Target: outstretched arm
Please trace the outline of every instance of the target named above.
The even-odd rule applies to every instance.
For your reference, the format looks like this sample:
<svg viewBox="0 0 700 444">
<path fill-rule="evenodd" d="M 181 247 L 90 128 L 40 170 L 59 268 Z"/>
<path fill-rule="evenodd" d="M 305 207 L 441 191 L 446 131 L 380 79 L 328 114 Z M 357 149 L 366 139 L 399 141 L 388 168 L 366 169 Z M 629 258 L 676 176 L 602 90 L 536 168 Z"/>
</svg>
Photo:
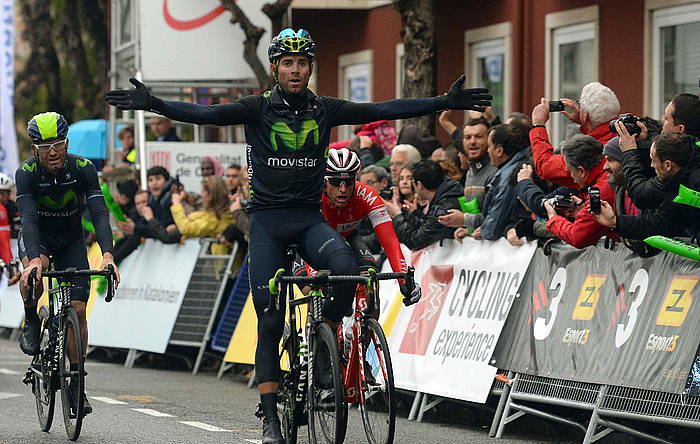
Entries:
<svg viewBox="0 0 700 444">
<path fill-rule="evenodd" d="M 353 103 L 341 99 L 325 98 L 329 112 L 331 125 L 355 124 L 379 120 L 390 120 L 416 117 L 449 109 L 470 109 L 484 112 L 484 107 L 489 106 L 492 96 L 487 94 L 489 90 L 481 88 L 461 89 L 466 77 L 461 76 L 451 87 L 446 94 L 431 98 L 397 99 L 383 102 L 371 103 Z"/>
<path fill-rule="evenodd" d="M 245 98 L 232 103 L 212 105 L 200 105 L 192 103 L 179 101 L 167 101 L 151 95 L 145 85 L 132 77 L 129 81 L 137 88 L 130 90 L 112 90 L 106 94 L 105 99 L 109 104 L 123 110 L 150 110 L 177 121 L 199 124 L 228 125 L 245 124 L 254 117 L 254 98 Z"/>
</svg>

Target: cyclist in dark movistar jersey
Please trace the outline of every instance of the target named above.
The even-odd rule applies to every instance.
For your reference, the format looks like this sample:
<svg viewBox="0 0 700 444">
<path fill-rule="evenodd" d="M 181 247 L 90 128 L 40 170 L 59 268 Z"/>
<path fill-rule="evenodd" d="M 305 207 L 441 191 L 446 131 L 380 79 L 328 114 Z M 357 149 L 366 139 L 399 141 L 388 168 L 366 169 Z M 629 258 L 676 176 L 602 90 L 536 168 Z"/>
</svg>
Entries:
<svg viewBox="0 0 700 444">
<path fill-rule="evenodd" d="M 150 110 L 175 120 L 198 124 L 230 125 L 245 124 L 251 198 L 248 205 L 250 220 L 249 271 L 254 303 L 258 317 L 258 344 L 256 354 L 256 372 L 263 416 L 263 443 L 281 443 L 282 439 L 276 408 L 279 367 L 278 347 L 283 330 L 284 312 L 264 313 L 269 301 L 268 280 L 285 262 L 285 249 L 292 243 L 298 244 L 301 256 L 316 269 L 329 269 L 334 274 L 353 274 L 357 272 L 357 261 L 351 249 L 343 240 L 342 236 L 326 224 L 318 210 L 324 182 L 325 154 L 332 126 L 415 117 L 448 109 L 472 109 L 482 111 L 491 98 L 485 89 L 462 89 L 463 76 L 454 83 L 447 94 L 433 98 L 401 99 L 378 103 L 354 103 L 335 98 L 317 96 L 307 88 L 315 56 L 315 45 L 307 31 L 285 29 L 271 41 L 268 50 L 271 73 L 278 85 L 262 94 L 244 97 L 233 103 L 207 106 L 184 102 L 168 101 L 152 96 L 144 85 L 135 79 L 129 81 L 137 88 L 130 90 L 114 90 L 107 93 L 106 101 L 122 110 L 137 109 Z M 352 303 L 355 284 L 337 285 L 334 299 L 324 306 L 325 321 L 334 329 Z"/>
<path fill-rule="evenodd" d="M 19 167 L 15 175 L 17 191 L 17 203 L 20 210 L 22 229 L 18 242 L 19 254 L 24 267 L 20 289 L 23 297 L 27 295 L 29 276 L 33 270 L 37 270 L 37 294 L 42 292 L 41 272 L 49 266 L 49 256 L 53 255 L 56 271 L 71 267 L 79 269 L 89 269 L 82 227 L 82 211 L 85 199 L 90 211 L 98 242 L 103 254 L 101 269 L 111 265 L 117 270 L 112 256 L 112 235 L 107 212 L 94 165 L 87 159 L 67 153 L 68 143 L 67 135 L 68 125 L 64 117 L 54 111 L 33 116 L 28 125 L 28 131 L 34 154 Z M 36 309 L 36 302 L 25 306 L 25 321 L 20 340 L 20 347 L 24 353 L 31 355 L 38 353 L 40 322 Z M 72 289 L 71 302 L 79 318 L 83 342 L 83 350 L 87 350 L 87 338 L 86 305 L 89 293 L 89 279 L 85 277 Z M 71 362 L 71 371 L 77 370 L 77 356 L 73 346 L 69 342 L 69 358 Z M 84 413 L 88 414 L 93 410 L 85 397 Z M 120 280 L 117 271 L 115 284 Z"/>
</svg>

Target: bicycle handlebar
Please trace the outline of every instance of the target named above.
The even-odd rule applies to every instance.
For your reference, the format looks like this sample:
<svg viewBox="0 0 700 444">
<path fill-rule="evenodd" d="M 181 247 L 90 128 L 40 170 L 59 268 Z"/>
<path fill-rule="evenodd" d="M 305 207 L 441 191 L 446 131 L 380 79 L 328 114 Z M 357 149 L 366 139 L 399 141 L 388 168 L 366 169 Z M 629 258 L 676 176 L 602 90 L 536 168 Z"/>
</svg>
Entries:
<svg viewBox="0 0 700 444">
<path fill-rule="evenodd" d="M 108 284 L 107 293 L 104 300 L 109 303 L 113 299 L 115 290 L 114 283 L 115 272 L 113 265 L 108 265 L 108 270 L 78 270 L 71 268 L 59 271 L 46 271 L 42 273 L 42 277 L 62 279 L 69 279 L 74 277 L 87 276 L 102 276 L 108 278 Z M 26 298 L 25 303 L 30 304 L 34 298 L 34 287 L 37 280 L 37 271 L 35 268 L 30 275 L 28 285 L 29 290 L 27 300 Z"/>
</svg>

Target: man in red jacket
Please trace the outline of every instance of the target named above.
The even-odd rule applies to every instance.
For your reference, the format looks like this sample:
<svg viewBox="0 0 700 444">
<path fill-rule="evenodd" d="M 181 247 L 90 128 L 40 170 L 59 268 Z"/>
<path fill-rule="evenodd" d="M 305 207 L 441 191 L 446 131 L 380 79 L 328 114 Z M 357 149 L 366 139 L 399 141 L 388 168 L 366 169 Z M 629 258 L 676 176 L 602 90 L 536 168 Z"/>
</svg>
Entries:
<svg viewBox="0 0 700 444">
<path fill-rule="evenodd" d="M 607 174 L 603 168 L 602 144 L 592 137 L 587 135 L 576 135 L 562 143 L 562 160 L 565 164 L 566 168 L 577 188 L 581 190 L 578 194 L 581 202 L 573 222 L 557 214 L 553 207 L 548 202 L 544 205 L 548 215 L 547 229 L 556 236 L 565 242 L 577 248 L 582 248 L 595 244 L 597 240 L 606 235 L 619 239 L 609 228 L 598 224 L 588 209 L 588 188 L 593 187 L 599 188 L 601 201 L 605 201 L 614 207 L 615 195 L 607 180 Z"/>
<path fill-rule="evenodd" d="M 586 85 L 582 90 L 578 103 L 566 98 L 561 100 L 567 108 L 573 109 L 573 112 L 563 112 L 571 121 L 581 125 L 581 132 L 594 138 L 603 145 L 616 135 L 609 128 L 609 121 L 617 117 L 620 110 L 620 103 L 614 92 L 609 88 L 598 82 L 593 82 Z M 543 97 L 540 103 L 532 110 L 532 119 L 533 127 L 529 134 L 532 147 L 532 152 L 536 172 L 541 178 L 563 186 L 579 188 L 567 170 L 563 156 L 554 154 L 554 149 L 549 140 L 545 125 L 549 118 L 549 101 Z M 604 161 L 601 157 L 601 169 Z"/>
</svg>

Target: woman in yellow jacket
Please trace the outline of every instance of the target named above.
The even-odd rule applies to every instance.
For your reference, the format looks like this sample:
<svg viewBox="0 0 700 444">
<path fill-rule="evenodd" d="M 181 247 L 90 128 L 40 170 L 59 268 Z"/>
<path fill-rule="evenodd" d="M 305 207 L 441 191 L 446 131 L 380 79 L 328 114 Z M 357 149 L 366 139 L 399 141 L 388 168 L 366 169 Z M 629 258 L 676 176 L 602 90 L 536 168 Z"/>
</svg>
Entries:
<svg viewBox="0 0 700 444">
<path fill-rule="evenodd" d="M 187 216 L 181 203 L 185 196 L 185 192 L 176 193 L 172 195 L 172 201 L 171 212 L 178 230 L 185 237 L 218 237 L 233 220 L 229 207 L 228 191 L 222 178 L 218 176 L 209 176 L 202 179 L 201 195 L 203 206 L 203 210 L 191 213 Z M 212 244 L 211 254 L 227 254 L 227 247 L 217 244 Z"/>
</svg>

